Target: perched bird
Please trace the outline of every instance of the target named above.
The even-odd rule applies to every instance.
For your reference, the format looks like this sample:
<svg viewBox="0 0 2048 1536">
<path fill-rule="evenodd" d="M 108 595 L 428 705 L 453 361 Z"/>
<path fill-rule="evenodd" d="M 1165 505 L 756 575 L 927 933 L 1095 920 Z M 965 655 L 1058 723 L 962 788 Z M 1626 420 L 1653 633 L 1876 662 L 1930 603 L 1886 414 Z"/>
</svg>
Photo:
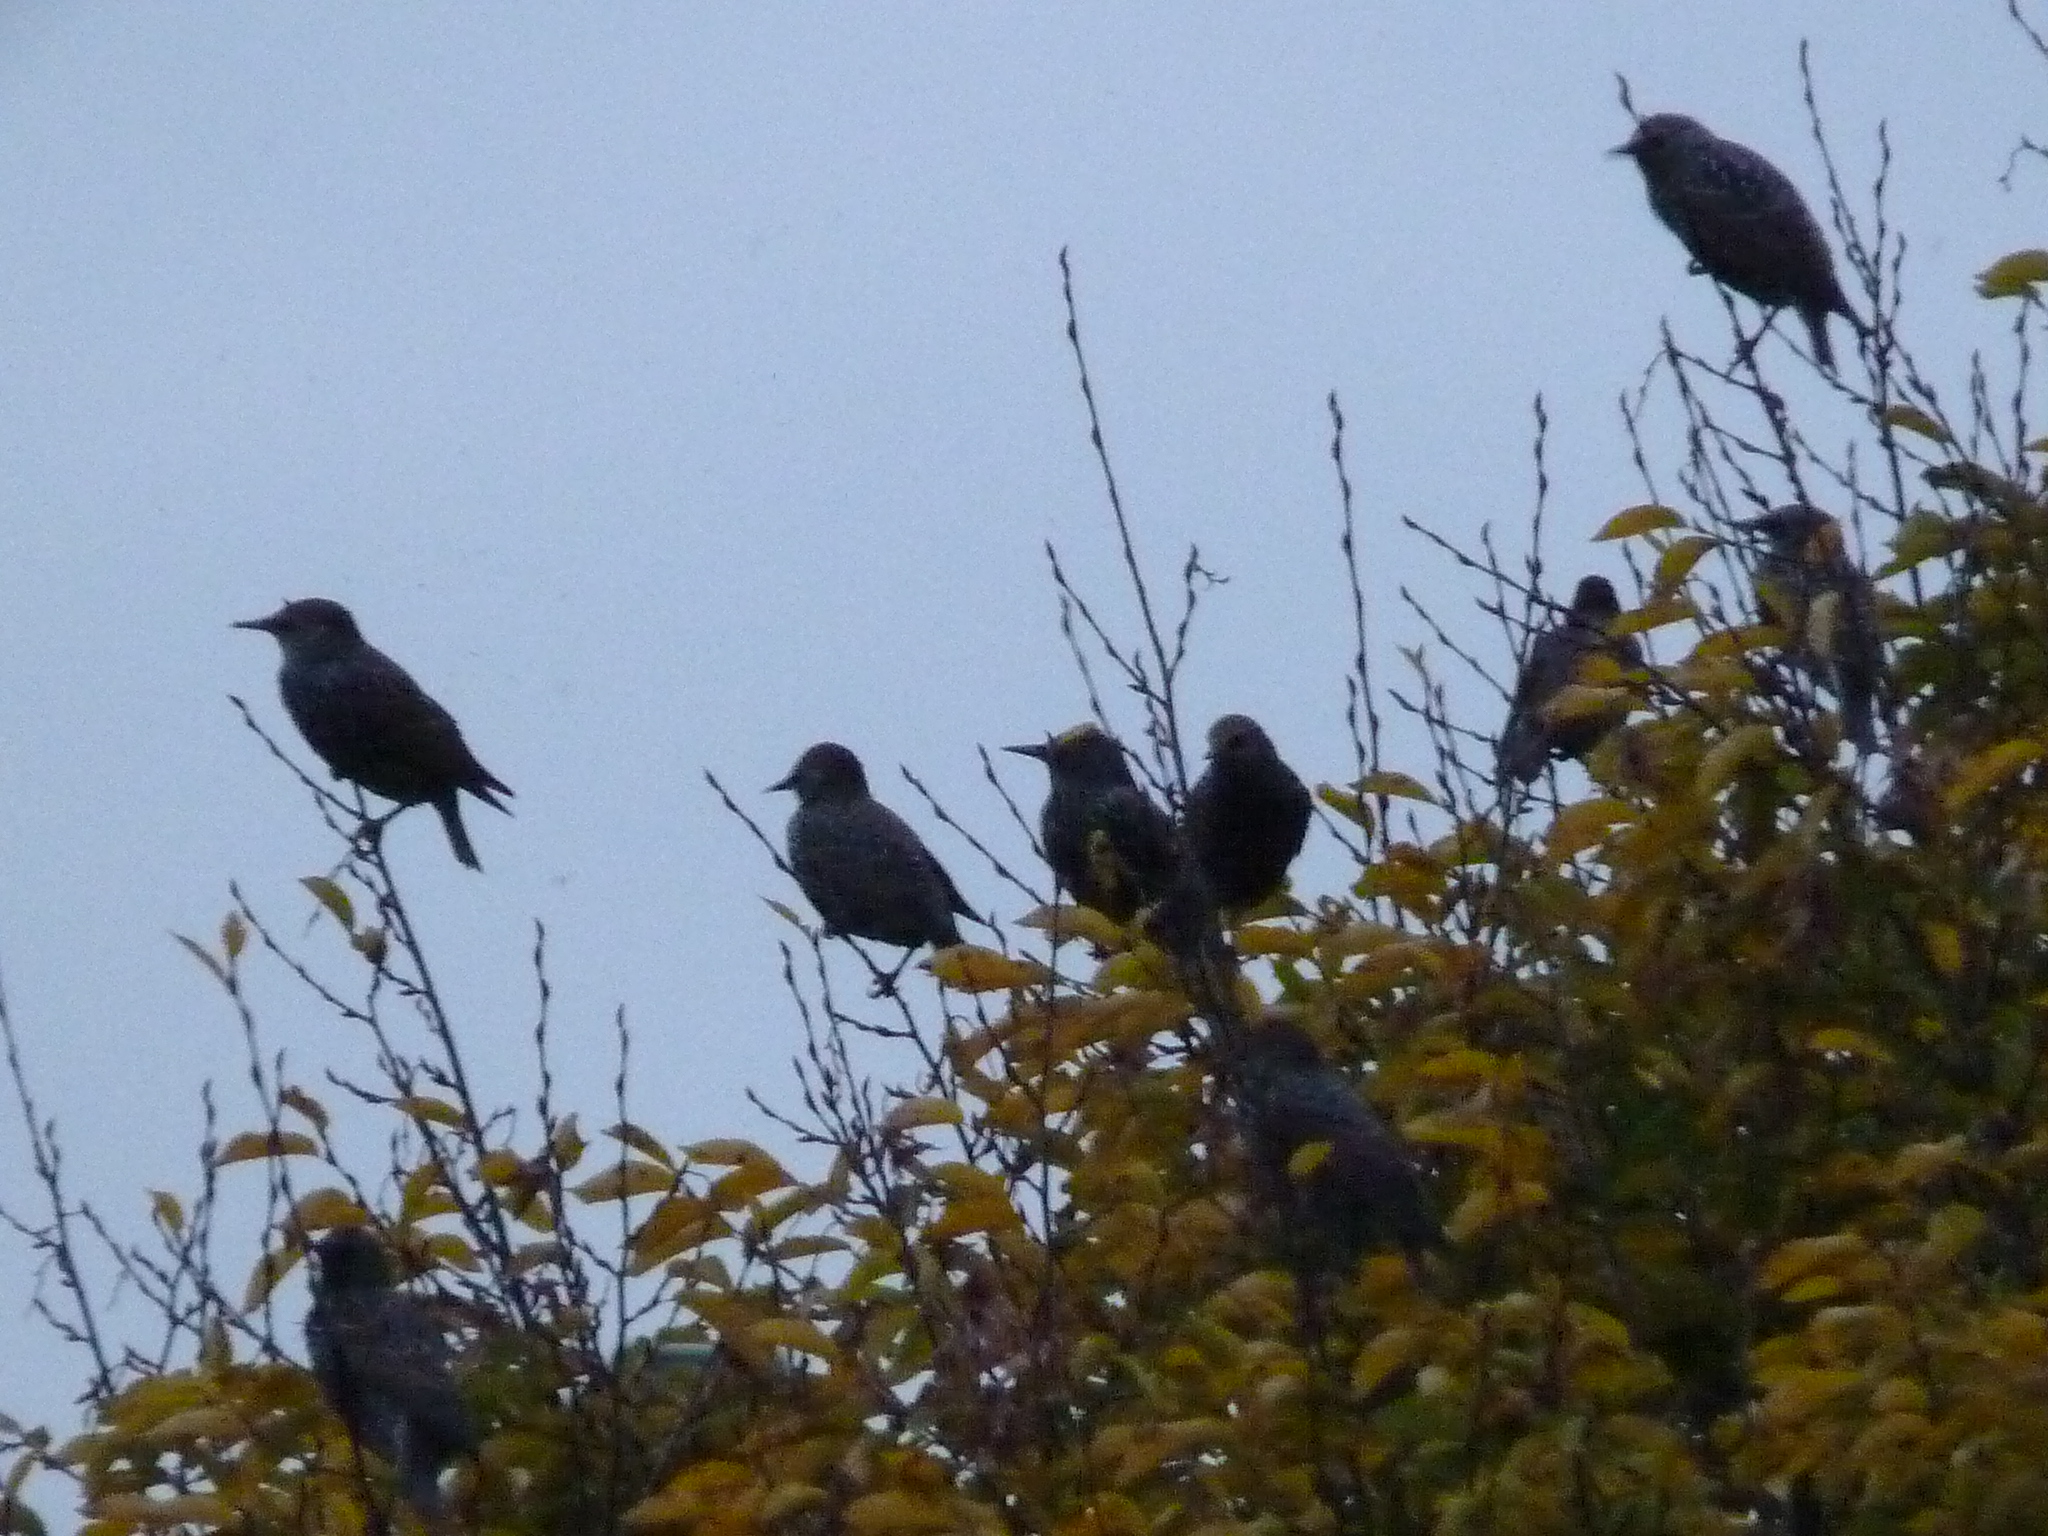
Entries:
<svg viewBox="0 0 2048 1536">
<path fill-rule="evenodd" d="M 1644 666 L 1642 649 L 1634 636 L 1610 636 L 1606 630 L 1622 610 L 1613 586 L 1605 577 L 1589 576 L 1580 581 L 1563 620 L 1536 632 L 1520 668 L 1508 718 L 1495 747 L 1498 776 L 1525 784 L 1535 779 L 1553 757 L 1581 758 L 1628 716 L 1626 701 L 1610 709 L 1565 720 L 1551 720 L 1546 709 L 1564 688 L 1575 681 L 1587 656 L 1604 651 L 1626 670 Z"/>
<path fill-rule="evenodd" d="M 370 1450 L 395 1468 L 404 1502 L 426 1517 L 440 1507 L 439 1477 L 449 1463 L 475 1453 L 480 1437 L 454 1381 L 445 1329 L 426 1300 L 395 1289 L 390 1260 L 377 1238 L 364 1227 L 347 1227 L 330 1230 L 313 1248 L 317 1264 L 305 1334 L 315 1377 L 327 1405 L 343 1422 L 358 1447 Z"/>
<path fill-rule="evenodd" d="M 1794 502 L 1737 525 L 1763 539 L 1766 546 L 1756 561 L 1755 580 L 1759 612 L 1764 621 L 1785 630 L 1790 654 L 1820 682 L 1832 689 L 1840 702 L 1844 734 L 1863 753 L 1876 748 L 1874 717 L 1884 666 L 1874 584 L 1849 555 L 1839 521 L 1815 508 Z"/>
<path fill-rule="evenodd" d="M 1788 178 L 1754 150 L 1718 137 L 1690 116 L 1665 113 L 1641 118 L 1632 137 L 1612 152 L 1633 159 L 1643 174 L 1652 210 L 1686 247 L 1699 271 L 1769 310 L 1791 306 L 1808 327 L 1817 361 L 1831 371 L 1835 364 L 1826 324 L 1830 313 L 1844 316 L 1860 333 L 1862 326 L 1839 284 L 1831 252 L 1820 226 Z"/>
<path fill-rule="evenodd" d="M 862 764 L 854 753 L 838 743 L 820 742 L 805 750 L 787 776 L 769 787 L 771 791 L 793 791 L 799 802 L 786 831 L 788 859 L 796 880 L 831 934 L 862 938 L 911 950 L 927 943 L 940 947 L 962 943 L 954 914 L 974 916 L 940 862 L 902 819 L 871 796 Z"/>
<path fill-rule="evenodd" d="M 1180 861 L 1179 844 L 1170 817 L 1136 782 L 1118 740 L 1092 723 L 1083 723 L 1040 744 L 1012 746 L 1004 750 L 1044 762 L 1051 782 L 1040 820 L 1041 841 L 1054 878 L 1072 899 L 1122 924 L 1167 892 Z"/>
<path fill-rule="evenodd" d="M 1295 1022 L 1269 1015 L 1243 1031 L 1231 1072 L 1236 1107 L 1245 1137 L 1257 1199 L 1271 1215 L 1293 1260 L 1307 1270 L 1348 1272 L 1361 1257 L 1379 1247 L 1396 1246 L 1412 1257 L 1442 1243 L 1442 1234 L 1418 1174 L 1401 1141 L 1379 1115 L 1325 1059 L 1312 1037 Z"/>
<path fill-rule="evenodd" d="M 351 613 L 338 602 L 318 598 L 290 601 L 265 618 L 237 622 L 234 627 L 269 632 L 282 646 L 279 691 L 294 724 L 335 776 L 405 807 L 426 802 L 438 812 L 458 861 L 474 870 L 481 867 L 460 816 L 459 794 L 464 791 L 509 814 L 494 794 L 513 792 L 479 763 L 451 715 L 423 691 L 404 669 L 365 641 Z"/>
<path fill-rule="evenodd" d="M 1246 715 L 1228 714 L 1217 719 L 1208 731 L 1209 767 L 1189 792 L 1182 819 L 1183 836 L 1214 900 L 1223 908 L 1245 908 L 1264 902 L 1284 888 L 1288 868 L 1302 848 L 1312 813 L 1312 798 L 1306 785 L 1281 759 L 1265 731 Z"/>
</svg>

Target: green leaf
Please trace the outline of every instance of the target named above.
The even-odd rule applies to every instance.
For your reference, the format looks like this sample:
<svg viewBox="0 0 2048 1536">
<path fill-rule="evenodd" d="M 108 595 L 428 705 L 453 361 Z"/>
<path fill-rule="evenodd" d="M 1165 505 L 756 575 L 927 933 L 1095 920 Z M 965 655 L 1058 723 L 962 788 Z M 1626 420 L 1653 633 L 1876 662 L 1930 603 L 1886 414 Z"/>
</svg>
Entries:
<svg viewBox="0 0 2048 1536">
<path fill-rule="evenodd" d="M 1682 517 L 1673 509 L 1657 504 L 1643 504 L 1626 509 L 1610 518 L 1593 537 L 1595 542 L 1618 541 L 1665 529 L 1684 526 Z"/>
<path fill-rule="evenodd" d="M 1882 423 L 1896 429 L 1910 432 L 1945 446 L 1953 444 L 1954 438 L 1947 428 L 1925 411 L 1911 405 L 1896 405 L 1885 410 L 1879 418 Z"/>
<path fill-rule="evenodd" d="M 2015 252 L 1999 259 L 1977 276 L 1977 286 L 1980 296 L 1990 299 L 2013 297 L 2031 297 L 2037 284 L 2048 281 L 2048 251 L 2036 248 Z"/>
<path fill-rule="evenodd" d="M 349 897 L 334 880 L 320 876 L 302 877 L 301 883 L 345 930 L 353 931 L 354 925 L 353 905 Z"/>
</svg>

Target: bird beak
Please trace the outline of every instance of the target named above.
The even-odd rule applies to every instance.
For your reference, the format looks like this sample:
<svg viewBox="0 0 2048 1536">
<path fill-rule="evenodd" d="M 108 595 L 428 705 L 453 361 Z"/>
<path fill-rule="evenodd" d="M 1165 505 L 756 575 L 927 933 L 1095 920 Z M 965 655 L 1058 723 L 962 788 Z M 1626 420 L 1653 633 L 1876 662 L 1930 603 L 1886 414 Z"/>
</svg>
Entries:
<svg viewBox="0 0 2048 1536">
<path fill-rule="evenodd" d="M 1013 754 L 1025 756 L 1043 762 L 1048 759 L 1048 746 L 1043 744 L 1005 746 L 1002 750 Z"/>
<path fill-rule="evenodd" d="M 793 771 L 791 774 L 766 787 L 766 792 L 780 792 L 793 791 L 796 787 L 794 782 L 795 776 Z"/>
<path fill-rule="evenodd" d="M 234 621 L 230 627 L 266 632 L 275 635 L 281 630 L 282 610 L 262 618 L 244 621 Z"/>
<path fill-rule="evenodd" d="M 1641 132 L 1631 134 L 1630 140 L 1607 151 L 1611 156 L 1634 157 L 1640 152 L 1642 146 Z"/>
</svg>

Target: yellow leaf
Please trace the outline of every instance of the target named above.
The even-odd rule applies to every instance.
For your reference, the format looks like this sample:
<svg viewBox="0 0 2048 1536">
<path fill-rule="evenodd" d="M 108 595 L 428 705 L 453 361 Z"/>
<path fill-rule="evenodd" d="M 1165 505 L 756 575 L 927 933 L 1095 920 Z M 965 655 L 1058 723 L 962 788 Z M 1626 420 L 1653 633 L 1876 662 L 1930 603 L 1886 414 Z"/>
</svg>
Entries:
<svg viewBox="0 0 2048 1536">
<path fill-rule="evenodd" d="M 151 1207 L 154 1220 L 164 1230 L 174 1236 L 181 1235 L 184 1230 L 185 1219 L 182 1205 L 174 1195 L 163 1191 L 151 1191 Z"/>
<path fill-rule="evenodd" d="M 496 1187 L 514 1182 L 525 1174 L 526 1162 L 515 1153 L 505 1149 L 494 1149 L 481 1156 L 478 1165 L 478 1175 L 486 1184 Z"/>
<path fill-rule="evenodd" d="M 628 1244 L 637 1274 L 663 1263 L 685 1251 L 725 1235 L 731 1228 L 707 1201 L 694 1195 L 676 1194 L 662 1200 L 633 1234 Z"/>
<path fill-rule="evenodd" d="M 301 1089 L 289 1085 L 279 1092 L 280 1103 L 293 1109 L 323 1131 L 327 1128 L 329 1117 L 323 1105 Z"/>
<path fill-rule="evenodd" d="M 667 1193 L 675 1187 L 677 1175 L 671 1170 L 654 1163 L 641 1160 L 624 1160 L 573 1187 L 571 1192 L 584 1203 L 612 1202 L 643 1195 Z"/>
<path fill-rule="evenodd" d="M 686 1146 L 683 1150 L 690 1162 L 714 1166 L 736 1166 L 768 1159 L 768 1154 L 755 1143 L 737 1138 L 714 1138 Z"/>
<path fill-rule="evenodd" d="M 1869 1252 L 1865 1240 L 1856 1234 L 1830 1234 L 1822 1237 L 1795 1239 L 1779 1247 L 1766 1262 L 1761 1273 L 1762 1284 L 1774 1290 L 1813 1273 L 1843 1271 Z"/>
<path fill-rule="evenodd" d="M 549 1138 L 548 1151 L 558 1167 L 566 1172 L 580 1161 L 588 1144 L 580 1132 L 577 1117 L 573 1112 L 555 1127 Z"/>
<path fill-rule="evenodd" d="M 1864 1033 L 1845 1027 L 1827 1027 L 1809 1033 L 1805 1043 L 1808 1050 L 1821 1055 L 1841 1054 L 1859 1057 L 1881 1065 L 1892 1065 L 1894 1060 L 1892 1053 L 1881 1044 Z"/>
<path fill-rule="evenodd" d="M 1954 440 L 1948 429 L 1926 412 L 1916 407 L 1902 404 L 1893 406 L 1883 411 L 1879 419 L 1883 424 L 1906 431 L 1944 445 L 1952 444 Z"/>
<path fill-rule="evenodd" d="M 213 1164 L 216 1168 L 236 1163 L 296 1155 L 317 1156 L 319 1151 L 318 1142 L 303 1133 L 278 1131 L 269 1133 L 251 1132 L 236 1134 L 214 1154 Z"/>
<path fill-rule="evenodd" d="M 1325 805 L 1369 833 L 1374 829 L 1375 822 L 1372 811 L 1356 793 L 1327 784 L 1318 784 L 1316 797 Z"/>
<path fill-rule="evenodd" d="M 1910 1188 L 1921 1186 L 1945 1175 L 1964 1164 L 1966 1153 L 1962 1137 L 1954 1136 L 1938 1142 L 1910 1144 L 1899 1151 L 1886 1171 L 1886 1177 L 1896 1187 Z"/>
<path fill-rule="evenodd" d="M 246 922 L 238 912 L 230 911 L 222 922 L 221 941 L 223 951 L 230 961 L 237 959 L 245 948 L 248 930 Z"/>
<path fill-rule="evenodd" d="M 1351 1376 L 1352 1390 L 1360 1395 L 1370 1393 L 1391 1375 L 1409 1364 L 1423 1353 L 1427 1337 L 1411 1327 L 1397 1326 L 1385 1330 L 1375 1337 L 1354 1359 Z"/>
<path fill-rule="evenodd" d="M 1588 686 L 1580 683 L 1572 683 L 1564 686 L 1542 706 L 1542 715 L 1553 723 L 1567 723 L 1607 716 L 1624 717 L 1631 705 L 1631 695 L 1625 688 Z"/>
<path fill-rule="evenodd" d="M 1622 540 L 1665 529 L 1683 526 L 1683 518 L 1670 508 L 1655 504 L 1644 504 L 1629 508 L 1611 517 L 1593 537 L 1595 542 Z"/>
<path fill-rule="evenodd" d="M 354 927 L 353 905 L 349 897 L 334 880 L 320 876 L 302 877 L 301 883 L 314 897 L 324 909 L 330 913 L 344 930 L 352 931 Z"/>
<path fill-rule="evenodd" d="M 1061 903 L 1055 905 L 1038 907 L 1016 920 L 1017 925 L 1047 933 L 1057 941 L 1080 939 L 1103 949 L 1117 948 L 1124 943 L 1123 929 L 1109 918 L 1089 907 Z"/>
<path fill-rule="evenodd" d="M 1272 925 L 1256 924 L 1237 928 L 1233 934 L 1233 943 L 1239 954 L 1246 957 L 1276 955 L 1305 959 L 1315 954 L 1320 940 L 1314 933 Z"/>
<path fill-rule="evenodd" d="M 723 1209 L 729 1209 L 748 1202 L 767 1192 L 788 1185 L 792 1180 L 776 1161 L 765 1156 L 741 1165 L 714 1182 L 707 1193 L 709 1198 Z"/>
<path fill-rule="evenodd" d="M 281 1249 L 265 1253 L 259 1257 L 245 1286 L 243 1301 L 243 1311 L 253 1313 L 261 1307 L 274 1289 L 300 1261 L 302 1254 L 294 1244 Z"/>
<path fill-rule="evenodd" d="M 1037 961 L 1011 957 L 983 947 L 963 944 L 937 951 L 927 963 L 929 972 L 944 985 L 963 992 L 978 993 L 1048 985 L 1054 980 L 1054 973 Z"/>
<path fill-rule="evenodd" d="M 793 1516 L 825 1505 L 828 1496 L 823 1488 L 807 1483 L 786 1483 L 773 1488 L 762 1501 L 757 1518 L 760 1528 L 775 1528 Z"/>
<path fill-rule="evenodd" d="M 934 1240 L 959 1237 L 976 1232 L 999 1232 L 1013 1230 L 1020 1226 L 1020 1219 L 1006 1194 L 969 1196 L 951 1201 L 927 1229 L 927 1236 Z"/>
<path fill-rule="evenodd" d="M 437 1124 L 453 1129 L 461 1129 L 465 1122 L 461 1112 L 453 1105 L 441 1099 L 423 1095 L 406 1095 L 395 1101 L 395 1107 L 417 1121 Z"/>
<path fill-rule="evenodd" d="M 1775 756 L 1776 744 L 1772 727 L 1762 723 L 1752 723 L 1737 728 L 1705 753 L 1695 775 L 1695 792 L 1703 798 L 1711 798 L 1727 785 L 1743 767 L 1752 762 L 1765 762 Z"/>
<path fill-rule="evenodd" d="M 192 1408 L 173 1414 L 150 1427 L 150 1438 L 159 1444 L 198 1439 L 234 1441 L 242 1439 L 248 1432 L 247 1422 L 242 1415 L 225 1406 L 210 1405 Z"/>
<path fill-rule="evenodd" d="M 1412 777 L 1395 771 L 1381 771 L 1368 774 L 1356 783 L 1355 790 L 1361 796 L 1384 796 L 1414 800 L 1434 805 L 1437 801 L 1435 795 Z"/>
<path fill-rule="evenodd" d="M 1961 932 L 1952 924 L 1931 920 L 1922 924 L 1921 932 L 1930 960 L 1942 975 L 1952 978 L 1959 974 L 1964 965 L 1964 952 Z"/>
<path fill-rule="evenodd" d="M 1682 596 L 1653 596 L 1635 610 L 1622 613 L 1609 625 L 1609 633 L 1615 635 L 1644 634 L 1669 625 L 1695 620 L 1698 616 L 1697 605 Z"/>
<path fill-rule="evenodd" d="M 657 1138 L 641 1127 L 630 1122 L 622 1122 L 607 1129 L 605 1134 L 649 1158 L 666 1166 L 673 1167 L 673 1162 L 667 1150 Z"/>
<path fill-rule="evenodd" d="M 1951 814 L 1958 814 L 1987 792 L 2021 769 L 2042 757 L 2042 747 L 2034 741 L 2021 738 L 2007 741 L 1976 755 L 1963 764 L 1944 793 L 1945 805 Z"/>
<path fill-rule="evenodd" d="M 933 1097 L 919 1097 L 900 1102 L 884 1116 L 881 1125 L 884 1130 L 899 1132 L 940 1125 L 955 1126 L 964 1123 L 964 1116 L 959 1106 L 949 1100 Z"/>
<path fill-rule="evenodd" d="M 764 1351 L 779 1348 L 830 1360 L 838 1354 L 837 1346 L 813 1323 L 806 1319 L 783 1317 L 771 1317 L 752 1324 L 747 1330 L 748 1342 Z"/>
<path fill-rule="evenodd" d="M 1688 534 L 1672 541 L 1659 556 L 1653 575 L 1653 587 L 1661 593 L 1669 593 L 1681 586 L 1703 556 L 1721 542 L 1710 535 Z"/>
<path fill-rule="evenodd" d="M 1288 1175 L 1297 1180 L 1306 1179 L 1332 1155 L 1333 1143 L 1325 1138 L 1304 1144 L 1291 1154 L 1287 1163 Z"/>
<path fill-rule="evenodd" d="M 1598 841 L 1607 830 L 1616 825 L 1633 821 L 1635 810 L 1624 801 L 1611 797 L 1597 797 L 1570 805 L 1561 810 L 1544 837 L 1545 846 L 1553 858 L 1567 859 Z"/>
<path fill-rule="evenodd" d="M 368 1218 L 368 1214 L 357 1201 L 339 1189 L 329 1186 L 314 1190 L 295 1203 L 290 1219 L 297 1231 L 308 1232 L 342 1226 L 363 1224 Z"/>
<path fill-rule="evenodd" d="M 1980 296 L 1990 299 L 2031 296 L 2036 284 L 2048 282 L 2048 250 L 2028 249 L 2009 254 L 1999 259 L 1977 276 L 1977 286 Z"/>
<path fill-rule="evenodd" d="M 845 1508 L 843 1519 L 847 1528 L 857 1536 L 881 1536 L 893 1532 L 956 1531 L 960 1524 L 951 1508 L 937 1499 L 896 1490 L 886 1490 L 860 1496 Z"/>
<path fill-rule="evenodd" d="M 229 1523 L 232 1517 L 226 1501 L 213 1494 L 184 1494 L 159 1499 L 138 1493 L 113 1493 L 92 1501 L 88 1510 L 97 1522 L 128 1522 L 147 1529 L 189 1525 L 219 1528 Z"/>
<path fill-rule="evenodd" d="M 1466 1195 L 1445 1225 L 1445 1235 L 1456 1243 L 1463 1243 L 1490 1225 L 1500 1215 L 1500 1203 L 1497 1189 L 1490 1181 L 1481 1183 Z"/>
</svg>

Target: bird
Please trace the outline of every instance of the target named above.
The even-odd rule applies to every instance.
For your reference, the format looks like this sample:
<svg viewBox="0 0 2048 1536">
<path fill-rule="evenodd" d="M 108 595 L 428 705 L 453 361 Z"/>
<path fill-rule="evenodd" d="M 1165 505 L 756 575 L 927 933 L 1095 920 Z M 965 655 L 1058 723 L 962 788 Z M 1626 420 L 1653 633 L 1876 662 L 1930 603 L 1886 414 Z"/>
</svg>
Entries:
<svg viewBox="0 0 2048 1536">
<path fill-rule="evenodd" d="M 1583 577 L 1562 620 L 1536 632 L 1520 668 L 1507 720 L 1495 747 L 1498 776 L 1523 784 L 1535 779 L 1553 757 L 1581 758 L 1628 716 L 1628 702 L 1566 720 L 1551 719 L 1547 707 L 1565 687 L 1575 682 L 1585 658 L 1602 650 L 1627 670 L 1644 666 L 1642 649 L 1634 636 L 1610 636 L 1607 629 L 1622 610 L 1612 584 L 1602 576 Z"/>
<path fill-rule="evenodd" d="M 1234 1031 L 1229 1073 L 1238 1120 L 1245 1140 L 1256 1200 L 1272 1219 L 1292 1262 L 1315 1273 L 1347 1272 L 1367 1253 L 1393 1245 L 1412 1258 L 1442 1244 L 1443 1236 L 1420 1177 L 1401 1140 L 1324 1055 L 1313 1038 L 1296 1021 L 1270 1013 Z"/>
<path fill-rule="evenodd" d="M 975 915 L 935 856 L 903 820 L 871 795 L 862 762 L 849 748 L 829 740 L 808 746 L 785 777 L 769 787 L 770 792 L 795 792 L 798 803 L 787 828 L 787 858 L 797 882 L 831 934 L 866 939 L 911 950 L 927 943 L 944 948 L 962 943 L 955 915 Z"/>
<path fill-rule="evenodd" d="M 1756 562 L 1755 583 L 1760 617 L 1785 631 L 1790 653 L 1806 671 L 1835 692 L 1840 703 L 1844 734 L 1863 754 L 1875 750 L 1875 712 L 1884 666 L 1874 583 L 1849 555 L 1839 521 L 1809 504 L 1791 503 L 1738 523 L 1738 528 L 1762 538 L 1765 547 Z"/>
<path fill-rule="evenodd" d="M 1643 175 L 1652 211 L 1683 243 L 1699 271 L 1769 310 L 1791 306 L 1806 324 L 1818 363 L 1832 372 L 1835 362 L 1826 324 L 1831 313 L 1843 316 L 1861 334 L 1863 326 L 1840 286 L 1829 245 L 1817 221 L 1790 180 L 1758 152 L 1719 137 L 1688 115 L 1662 113 L 1640 118 L 1631 138 L 1611 152 L 1634 160 Z"/>
<path fill-rule="evenodd" d="M 442 1323 L 427 1300 L 395 1289 L 390 1258 L 376 1236 L 363 1226 L 333 1228 L 314 1245 L 315 1272 L 304 1332 L 315 1378 L 325 1403 L 346 1426 L 357 1448 L 370 1450 L 396 1469 L 402 1499 L 425 1518 L 440 1508 L 440 1474 L 452 1462 L 476 1454 L 480 1436 L 452 1375 L 450 1351 Z"/>
<path fill-rule="evenodd" d="M 283 651 L 278 680 L 282 700 L 297 729 L 334 775 L 405 808 L 425 802 L 437 810 L 457 860 L 473 870 L 482 868 L 461 818 L 459 795 L 463 791 L 510 815 L 496 795 L 514 793 L 478 761 L 449 712 L 428 695 L 402 667 L 365 641 L 353 615 L 340 603 L 323 597 L 288 601 L 267 617 L 236 622 L 234 627 L 269 633 Z"/>
<path fill-rule="evenodd" d="M 1280 757 L 1266 732 L 1247 715 L 1227 714 L 1214 721 L 1207 734 L 1209 765 L 1187 796 L 1181 827 L 1188 854 L 1199 867 L 1210 894 L 1222 908 L 1235 909 L 1259 905 L 1285 888 L 1287 870 L 1303 846 L 1312 813 L 1312 797 L 1306 785 Z"/>
<path fill-rule="evenodd" d="M 1118 740 L 1091 721 L 1052 736 L 1045 743 L 1011 746 L 1004 750 L 1044 762 L 1049 774 L 1049 790 L 1039 818 L 1044 854 L 1059 886 L 1075 901 L 1125 925 L 1144 907 L 1160 899 L 1174 880 L 1182 858 L 1172 818 L 1137 784 Z"/>
</svg>

